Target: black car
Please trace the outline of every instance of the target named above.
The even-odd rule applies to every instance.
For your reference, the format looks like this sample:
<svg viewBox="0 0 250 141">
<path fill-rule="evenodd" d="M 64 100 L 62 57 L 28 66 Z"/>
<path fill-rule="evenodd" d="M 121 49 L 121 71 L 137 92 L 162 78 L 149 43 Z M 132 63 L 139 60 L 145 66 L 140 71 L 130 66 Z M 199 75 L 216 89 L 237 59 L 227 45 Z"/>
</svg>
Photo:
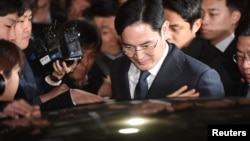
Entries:
<svg viewBox="0 0 250 141">
<path fill-rule="evenodd" d="M 183 141 L 193 141 L 214 140 L 218 139 L 223 140 L 223 137 L 234 137 L 231 139 L 244 140 L 250 140 L 250 132 L 250 99 L 246 98 L 195 98 L 189 99 L 175 98 L 173 99 L 153 99 L 133 101 L 128 101 L 118 102 L 110 100 L 104 103 L 91 104 L 50 111 L 43 113 L 42 117 L 37 119 L 2 120 L 0 126 L 0 140 L 7 141 L 13 141 L 17 140 L 26 141 L 113 141 Z"/>
</svg>

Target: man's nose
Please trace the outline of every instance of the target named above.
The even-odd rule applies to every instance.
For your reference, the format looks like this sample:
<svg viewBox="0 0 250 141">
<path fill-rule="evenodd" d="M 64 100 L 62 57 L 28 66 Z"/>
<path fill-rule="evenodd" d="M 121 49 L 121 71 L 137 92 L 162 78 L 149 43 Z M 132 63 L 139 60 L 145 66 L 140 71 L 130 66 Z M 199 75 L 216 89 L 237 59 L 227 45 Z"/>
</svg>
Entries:
<svg viewBox="0 0 250 141">
<path fill-rule="evenodd" d="M 142 48 L 138 48 L 138 46 L 135 50 L 134 56 L 138 59 L 140 60 L 144 55 L 143 49 Z"/>
<path fill-rule="evenodd" d="M 13 40 L 14 42 L 16 38 L 15 31 L 15 26 L 12 26 L 10 29 L 8 37 L 8 40 L 13 42 Z"/>
</svg>

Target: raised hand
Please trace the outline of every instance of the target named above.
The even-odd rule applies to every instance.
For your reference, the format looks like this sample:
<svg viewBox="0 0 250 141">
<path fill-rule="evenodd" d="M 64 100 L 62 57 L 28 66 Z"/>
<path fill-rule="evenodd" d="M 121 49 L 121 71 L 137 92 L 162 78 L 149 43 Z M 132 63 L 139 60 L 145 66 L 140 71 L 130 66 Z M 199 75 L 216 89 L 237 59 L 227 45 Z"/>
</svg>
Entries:
<svg viewBox="0 0 250 141">
<path fill-rule="evenodd" d="M 199 93 L 198 91 L 197 93 L 195 89 L 192 89 L 188 90 L 188 86 L 186 85 L 185 85 L 183 86 L 179 89 L 172 93 L 166 96 L 167 97 L 199 97 L 200 94 Z"/>
<path fill-rule="evenodd" d="M 57 77 L 57 79 L 61 80 L 64 76 L 65 75 L 74 71 L 77 65 L 77 60 L 74 60 L 73 64 L 69 66 L 67 64 L 65 61 L 61 61 L 57 60 L 54 62 L 53 63 L 54 72 L 51 74 L 56 77 Z"/>
</svg>

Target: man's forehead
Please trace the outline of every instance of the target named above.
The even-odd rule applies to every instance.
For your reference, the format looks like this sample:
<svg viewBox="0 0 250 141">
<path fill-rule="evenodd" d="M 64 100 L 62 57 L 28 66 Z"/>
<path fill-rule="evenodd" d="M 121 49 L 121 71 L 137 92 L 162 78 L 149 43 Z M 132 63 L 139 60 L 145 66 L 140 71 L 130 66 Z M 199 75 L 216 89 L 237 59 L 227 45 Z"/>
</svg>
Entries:
<svg viewBox="0 0 250 141">
<path fill-rule="evenodd" d="M 3 21 L 5 19 L 7 21 L 12 22 L 16 22 L 18 17 L 17 13 L 13 13 L 11 14 L 7 14 L 6 16 L 2 17 Z"/>
<path fill-rule="evenodd" d="M 242 53 L 250 54 L 250 47 L 247 47 L 243 48 L 237 48 L 237 52 Z"/>
<path fill-rule="evenodd" d="M 238 37 L 237 46 L 237 50 L 241 52 L 250 52 L 250 36 L 240 36 Z"/>
</svg>

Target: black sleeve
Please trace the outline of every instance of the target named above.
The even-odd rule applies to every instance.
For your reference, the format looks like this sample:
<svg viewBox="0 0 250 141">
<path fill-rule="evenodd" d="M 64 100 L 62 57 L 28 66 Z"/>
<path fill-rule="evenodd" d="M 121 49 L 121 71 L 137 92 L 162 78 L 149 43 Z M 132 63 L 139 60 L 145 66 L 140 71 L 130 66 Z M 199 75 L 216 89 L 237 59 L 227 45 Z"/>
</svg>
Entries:
<svg viewBox="0 0 250 141">
<path fill-rule="evenodd" d="M 6 106 L 6 105 L 10 103 L 11 102 L 8 102 L 0 101 L 0 112 L 4 111 L 3 110 Z"/>
<path fill-rule="evenodd" d="M 63 108 L 70 107 L 74 106 L 74 105 L 71 98 L 69 90 L 52 99 L 46 102 L 41 104 L 40 107 L 41 111 L 54 110 L 60 109 Z"/>
</svg>

